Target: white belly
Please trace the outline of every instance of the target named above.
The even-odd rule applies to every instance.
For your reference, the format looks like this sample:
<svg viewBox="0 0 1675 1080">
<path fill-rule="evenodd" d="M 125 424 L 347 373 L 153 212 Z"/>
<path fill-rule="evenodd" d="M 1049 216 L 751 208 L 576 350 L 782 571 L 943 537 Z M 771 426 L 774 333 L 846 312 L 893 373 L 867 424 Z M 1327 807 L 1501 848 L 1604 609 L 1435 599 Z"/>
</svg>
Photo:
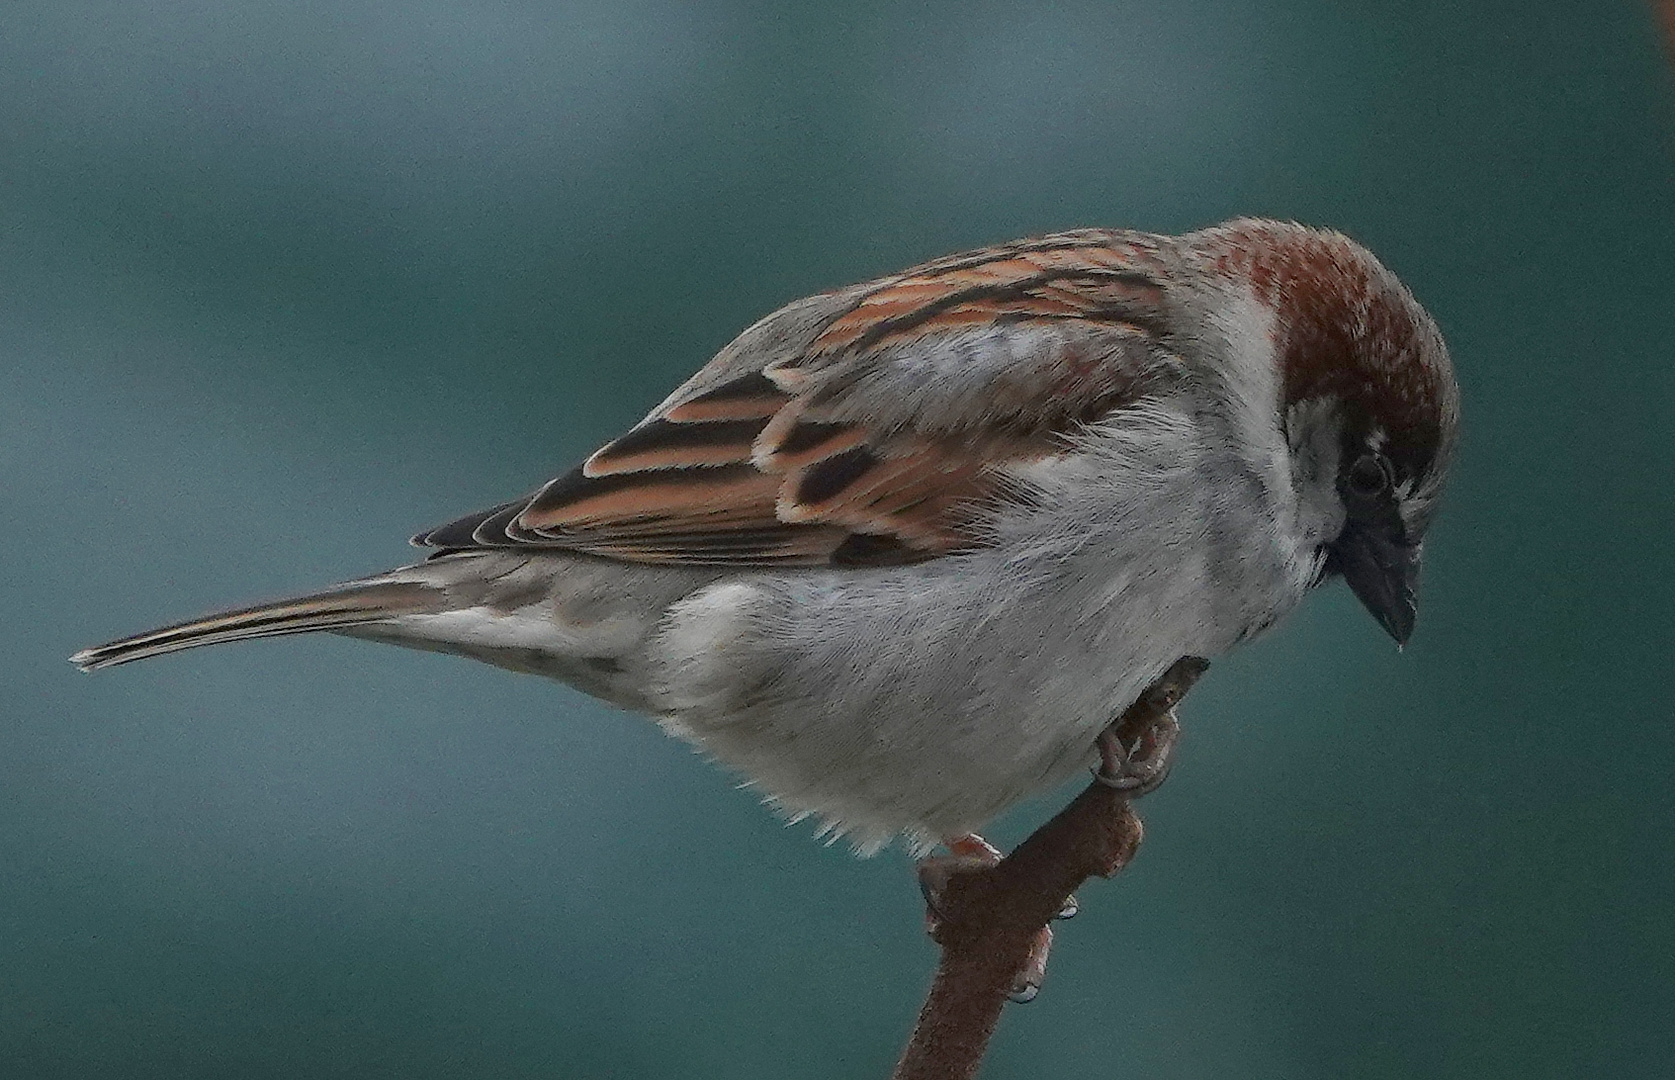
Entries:
<svg viewBox="0 0 1675 1080">
<path fill-rule="evenodd" d="M 1125 458 L 1127 497 L 1096 508 L 1072 505 L 1006 522 L 996 548 L 891 570 L 763 573 L 720 581 L 675 605 L 650 653 L 654 703 L 665 726 L 744 774 L 773 801 L 795 816 L 813 815 L 866 852 L 904 832 L 917 847 L 977 828 L 1014 801 L 1066 779 L 1093 762 L 1095 736 L 1182 655 L 1216 656 L 1294 605 L 1308 583 L 1266 536 L 1228 537 L 1223 517 L 1198 503 L 1203 477 L 1183 427 L 1178 441 L 1153 446 L 1148 460 Z M 1228 589 L 1229 574 L 1249 587 Z"/>
</svg>

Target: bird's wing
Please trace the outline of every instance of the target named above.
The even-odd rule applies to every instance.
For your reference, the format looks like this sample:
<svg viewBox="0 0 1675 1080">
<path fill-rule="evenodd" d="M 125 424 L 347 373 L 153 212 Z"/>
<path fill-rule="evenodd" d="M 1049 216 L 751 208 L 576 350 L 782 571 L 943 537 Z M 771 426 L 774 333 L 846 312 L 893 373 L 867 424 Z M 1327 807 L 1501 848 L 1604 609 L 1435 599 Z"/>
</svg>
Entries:
<svg viewBox="0 0 1675 1080">
<path fill-rule="evenodd" d="M 749 329 L 635 427 L 531 495 L 416 536 L 418 544 L 443 548 L 558 548 L 639 562 L 752 565 L 878 565 L 919 561 L 984 545 L 984 516 L 1015 487 L 1008 478 L 1022 466 L 1059 453 L 1082 426 L 1161 391 L 1181 375 L 1180 362 L 1164 341 L 1163 261 L 1155 238 L 1141 234 L 1088 230 L 1043 237 L 940 259 L 886 278 L 789 305 Z"/>
</svg>

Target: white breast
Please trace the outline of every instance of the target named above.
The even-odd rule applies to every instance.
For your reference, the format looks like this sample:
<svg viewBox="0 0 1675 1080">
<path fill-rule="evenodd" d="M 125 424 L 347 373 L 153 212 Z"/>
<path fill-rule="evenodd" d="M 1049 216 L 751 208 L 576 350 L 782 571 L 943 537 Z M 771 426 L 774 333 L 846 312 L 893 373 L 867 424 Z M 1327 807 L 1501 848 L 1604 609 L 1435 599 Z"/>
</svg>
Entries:
<svg viewBox="0 0 1675 1080">
<path fill-rule="evenodd" d="M 1251 631 L 1251 610 L 1269 611 L 1283 569 L 1275 564 L 1270 536 L 1233 536 L 1229 520 L 1256 512 L 1238 484 L 1206 483 L 1206 472 L 1234 469 L 1207 449 L 1194 408 L 1131 412 L 1091 432 L 1069 453 L 1033 470 L 1037 502 L 1000 519 L 994 548 L 913 566 L 878 570 L 751 574 L 716 584 L 676 604 L 652 650 L 656 702 L 668 727 L 736 769 L 794 816 L 814 815 L 867 851 L 904 832 L 918 845 L 977 828 L 1005 806 L 1092 763 L 1094 736 L 1181 655 L 1217 655 Z M 1229 574 L 1247 575 L 1251 561 L 1265 564 L 1251 595 L 1226 595 Z"/>
</svg>

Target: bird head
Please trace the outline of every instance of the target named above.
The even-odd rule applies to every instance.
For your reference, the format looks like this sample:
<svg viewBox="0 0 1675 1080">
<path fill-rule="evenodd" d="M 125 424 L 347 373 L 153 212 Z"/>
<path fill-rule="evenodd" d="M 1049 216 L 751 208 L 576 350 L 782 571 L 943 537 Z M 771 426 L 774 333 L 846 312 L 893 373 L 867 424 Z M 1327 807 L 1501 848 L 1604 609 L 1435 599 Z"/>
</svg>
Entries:
<svg viewBox="0 0 1675 1080">
<path fill-rule="evenodd" d="M 1434 515 L 1453 454 L 1459 420 L 1459 393 L 1449 355 L 1434 321 L 1409 292 L 1369 251 L 1340 234 L 1277 221 L 1241 220 L 1200 233 L 1199 246 L 1218 272 L 1237 282 L 1268 314 L 1269 353 L 1277 370 L 1280 427 L 1288 447 L 1297 502 L 1325 524 L 1315 534 L 1319 579 L 1341 577 L 1371 614 L 1400 645 L 1407 641 L 1414 627 L 1423 539 Z"/>
</svg>

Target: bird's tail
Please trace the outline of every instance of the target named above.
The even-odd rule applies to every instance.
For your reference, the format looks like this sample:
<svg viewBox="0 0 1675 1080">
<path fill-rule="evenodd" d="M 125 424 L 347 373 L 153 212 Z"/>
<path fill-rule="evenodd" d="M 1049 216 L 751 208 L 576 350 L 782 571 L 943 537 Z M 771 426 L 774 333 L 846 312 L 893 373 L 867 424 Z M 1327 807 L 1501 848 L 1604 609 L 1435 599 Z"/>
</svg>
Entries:
<svg viewBox="0 0 1675 1080">
<path fill-rule="evenodd" d="M 442 596 L 441 590 L 422 582 L 384 579 L 348 583 L 314 594 L 228 611 L 165 627 L 81 651 L 70 657 L 70 662 L 86 672 L 200 646 L 263 637 L 338 629 L 436 609 Z"/>
</svg>

